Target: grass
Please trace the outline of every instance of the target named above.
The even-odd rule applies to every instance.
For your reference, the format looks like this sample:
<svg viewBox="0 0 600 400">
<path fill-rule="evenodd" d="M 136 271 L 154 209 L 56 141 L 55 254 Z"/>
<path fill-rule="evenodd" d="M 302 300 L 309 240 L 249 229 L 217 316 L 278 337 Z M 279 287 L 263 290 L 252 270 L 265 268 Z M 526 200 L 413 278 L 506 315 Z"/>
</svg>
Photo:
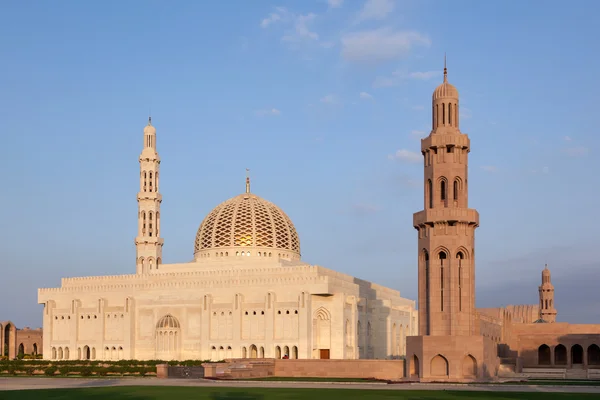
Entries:
<svg viewBox="0 0 600 400">
<path fill-rule="evenodd" d="M 5 400 L 20 400 L 24 399 L 47 400 L 102 400 L 106 399 L 117 400 L 121 399 L 134 400 L 197 400 L 201 399 L 216 400 L 316 400 L 320 399 L 335 400 L 435 400 L 506 400 L 510 399 L 529 400 L 557 400 L 598 399 L 598 394 L 541 393 L 473 391 L 432 391 L 331 389 L 287 389 L 245 388 L 169 387 L 132 387 L 114 387 L 12 391 L 0 391 L 0 399 Z"/>
</svg>

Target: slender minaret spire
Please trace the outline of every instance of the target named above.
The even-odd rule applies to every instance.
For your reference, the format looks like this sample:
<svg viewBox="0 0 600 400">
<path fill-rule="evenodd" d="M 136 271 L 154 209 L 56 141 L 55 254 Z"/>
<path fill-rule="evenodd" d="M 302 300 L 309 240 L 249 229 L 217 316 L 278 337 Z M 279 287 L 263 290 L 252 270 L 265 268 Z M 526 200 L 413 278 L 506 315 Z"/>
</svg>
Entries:
<svg viewBox="0 0 600 400">
<path fill-rule="evenodd" d="M 246 170 L 246 193 L 250 193 L 250 182 L 249 171 L 250 171 L 247 167 Z"/>
<path fill-rule="evenodd" d="M 144 129 L 144 138 L 143 149 L 139 158 L 140 168 L 140 189 L 137 196 L 138 206 L 138 232 L 135 240 L 136 250 L 136 273 L 141 274 L 151 272 L 159 268 L 162 261 L 162 254 L 163 240 L 160 236 L 160 208 L 162 197 L 159 192 L 159 170 L 160 160 L 156 148 L 156 131 L 149 116 L 147 125 Z"/>
<path fill-rule="evenodd" d="M 447 74 L 447 69 L 446 58 L 446 54 L 444 54 L 444 82 L 448 83 Z"/>
<path fill-rule="evenodd" d="M 539 317 L 545 321 L 552 323 L 556 321 L 557 310 L 554 307 L 554 287 L 551 282 L 551 274 L 546 263 L 544 270 L 542 272 L 542 283 L 539 287 L 540 313 Z"/>
<path fill-rule="evenodd" d="M 419 336 L 468 336 L 477 334 L 475 319 L 475 270 L 474 249 L 475 231 L 479 224 L 479 216 L 477 211 L 468 207 L 468 155 L 470 151 L 470 141 L 467 135 L 460 132 L 458 122 L 458 111 L 459 97 L 457 89 L 448 82 L 446 64 L 444 61 L 444 80 L 435 90 L 432 97 L 432 130 L 429 136 L 421 140 L 421 151 L 424 158 L 424 209 L 414 214 L 413 225 L 418 231 L 419 321 Z"/>
</svg>

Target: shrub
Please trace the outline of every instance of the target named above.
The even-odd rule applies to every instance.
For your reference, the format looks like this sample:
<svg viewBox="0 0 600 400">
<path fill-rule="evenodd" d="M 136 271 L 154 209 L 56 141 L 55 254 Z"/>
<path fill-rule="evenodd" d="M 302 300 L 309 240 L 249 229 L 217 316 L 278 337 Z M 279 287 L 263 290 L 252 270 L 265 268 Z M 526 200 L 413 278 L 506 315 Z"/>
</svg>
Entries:
<svg viewBox="0 0 600 400">
<path fill-rule="evenodd" d="M 91 376 L 93 371 L 91 367 L 83 367 L 80 372 L 81 376 L 86 376 L 84 377 Z"/>
<path fill-rule="evenodd" d="M 109 368 L 105 367 L 98 367 L 96 370 L 96 374 L 100 376 L 107 376 L 108 372 L 109 372 Z"/>
<path fill-rule="evenodd" d="M 49 366 L 44 370 L 44 374 L 47 376 L 53 376 L 55 375 L 57 371 L 57 367 L 53 366 Z"/>
<path fill-rule="evenodd" d="M 35 371 L 35 368 L 33 367 L 29 367 L 28 369 L 27 367 L 26 374 L 30 376 L 34 375 Z"/>
<path fill-rule="evenodd" d="M 7 372 L 10 374 L 15 375 L 17 374 L 17 370 L 16 366 L 12 365 L 9 365 L 7 369 Z"/>
<path fill-rule="evenodd" d="M 71 373 L 71 367 L 69 366 L 61 366 L 58 368 L 59 374 L 64 376 L 69 374 L 70 371 Z"/>
</svg>

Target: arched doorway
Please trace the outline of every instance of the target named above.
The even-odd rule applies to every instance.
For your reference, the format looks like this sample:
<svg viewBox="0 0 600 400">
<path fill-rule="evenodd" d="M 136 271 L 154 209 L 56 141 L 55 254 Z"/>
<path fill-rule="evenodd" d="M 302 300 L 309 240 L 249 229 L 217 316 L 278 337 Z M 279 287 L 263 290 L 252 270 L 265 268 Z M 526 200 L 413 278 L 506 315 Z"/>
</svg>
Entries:
<svg viewBox="0 0 600 400">
<path fill-rule="evenodd" d="M 419 360 L 417 356 L 413 355 L 410 365 L 410 377 L 413 378 L 418 378 L 420 375 L 420 371 Z"/>
<path fill-rule="evenodd" d="M 251 345 L 250 348 L 250 358 L 257 358 L 258 356 L 257 347 L 255 345 Z"/>
<path fill-rule="evenodd" d="M 260 349 L 259 355 L 261 359 L 264 358 L 265 358 L 264 347 L 261 346 Z"/>
<path fill-rule="evenodd" d="M 86 345 L 83 349 L 83 355 L 85 360 L 90 360 L 91 356 L 90 348 Z"/>
<path fill-rule="evenodd" d="M 587 351 L 588 365 L 600 365 L 600 348 L 597 344 L 593 344 L 589 346 Z"/>
<path fill-rule="evenodd" d="M 560 344 L 555 347 L 554 354 L 554 364 L 557 365 L 566 365 L 567 363 L 567 350 L 565 346 L 561 344 Z"/>
<path fill-rule="evenodd" d="M 292 349 L 292 359 L 298 359 L 298 350 L 297 346 L 293 346 Z"/>
<path fill-rule="evenodd" d="M 439 354 L 433 357 L 431 361 L 430 372 L 432 376 L 447 377 L 448 375 L 448 362 L 446 358 Z"/>
<path fill-rule="evenodd" d="M 284 346 L 283 350 L 283 354 L 284 358 L 286 355 L 289 359 L 289 348 L 288 346 Z"/>
<path fill-rule="evenodd" d="M 477 363 L 474 357 L 470 355 L 466 355 L 463 361 L 463 376 L 466 377 L 472 378 L 477 376 Z"/>
<path fill-rule="evenodd" d="M 18 347 L 18 357 L 22 358 L 24 356 L 25 352 L 24 344 L 22 343 L 20 343 Z"/>
<path fill-rule="evenodd" d="M 243 359 L 247 358 L 247 351 L 246 347 L 242 347 L 242 357 Z"/>
<path fill-rule="evenodd" d="M 579 365 L 583 364 L 583 349 L 581 345 L 577 344 L 571 347 L 571 364 L 574 365 Z"/>
<path fill-rule="evenodd" d="M 278 346 L 276 346 L 275 351 L 275 358 L 277 359 L 281 359 L 281 348 Z"/>
<path fill-rule="evenodd" d="M 32 355 L 36 355 L 38 354 L 38 350 L 37 345 L 35 342 L 33 345 L 33 350 Z"/>
<path fill-rule="evenodd" d="M 551 351 L 549 346 L 545 344 L 542 344 L 538 349 L 538 364 L 541 365 L 550 365 L 551 363 Z"/>
</svg>

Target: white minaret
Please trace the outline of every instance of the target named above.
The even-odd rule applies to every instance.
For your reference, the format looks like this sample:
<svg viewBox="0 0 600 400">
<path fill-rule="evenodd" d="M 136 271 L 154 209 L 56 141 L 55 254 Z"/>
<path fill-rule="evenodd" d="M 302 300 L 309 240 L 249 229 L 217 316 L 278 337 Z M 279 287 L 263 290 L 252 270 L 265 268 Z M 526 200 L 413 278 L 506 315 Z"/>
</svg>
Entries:
<svg viewBox="0 0 600 400">
<path fill-rule="evenodd" d="M 162 197 L 159 192 L 159 170 L 160 160 L 156 148 L 156 129 L 152 126 L 150 117 L 147 125 L 144 129 L 144 140 L 143 149 L 139 158 L 140 168 L 140 190 L 137 196 L 138 204 L 138 233 L 135 240 L 136 250 L 136 274 L 143 274 L 159 268 L 162 263 L 162 249 L 164 241 L 160 236 L 160 205 L 162 201 Z"/>
</svg>

